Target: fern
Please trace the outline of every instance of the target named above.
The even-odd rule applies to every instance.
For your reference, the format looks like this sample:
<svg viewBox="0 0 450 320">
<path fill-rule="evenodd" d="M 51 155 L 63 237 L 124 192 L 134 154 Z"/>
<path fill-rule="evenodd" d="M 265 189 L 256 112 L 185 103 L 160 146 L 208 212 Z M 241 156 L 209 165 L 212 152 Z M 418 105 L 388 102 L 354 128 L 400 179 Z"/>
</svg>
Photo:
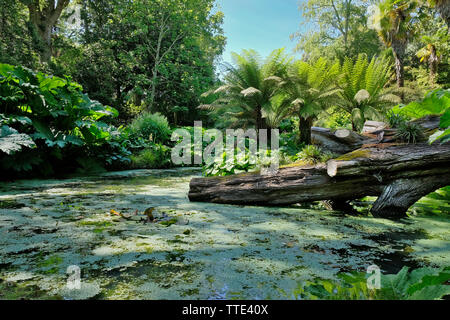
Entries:
<svg viewBox="0 0 450 320">
<path fill-rule="evenodd" d="M 346 58 L 343 64 L 341 81 L 339 82 L 339 86 L 342 90 L 340 95 L 341 99 L 339 106 L 352 115 L 352 125 L 355 130 L 361 129 L 366 119 L 378 120 L 382 119 L 385 108 L 394 102 L 398 103 L 400 98 L 383 90 L 391 75 L 391 66 L 389 61 L 381 58 L 373 58 L 369 61 L 366 55 L 360 54 L 354 62 L 351 58 Z"/>
</svg>

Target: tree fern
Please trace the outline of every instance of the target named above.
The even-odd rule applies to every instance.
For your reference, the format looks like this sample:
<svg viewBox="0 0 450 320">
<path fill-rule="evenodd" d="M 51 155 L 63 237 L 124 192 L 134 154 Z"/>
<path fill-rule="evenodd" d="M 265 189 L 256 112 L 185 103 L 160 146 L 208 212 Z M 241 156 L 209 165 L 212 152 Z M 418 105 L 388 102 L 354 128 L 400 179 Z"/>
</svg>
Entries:
<svg viewBox="0 0 450 320">
<path fill-rule="evenodd" d="M 212 103 L 199 106 L 200 109 L 210 110 L 227 109 L 233 109 L 227 113 L 223 113 L 226 122 L 245 127 L 256 126 L 258 129 L 275 126 L 282 120 L 273 121 L 281 117 L 274 117 L 274 109 L 283 114 L 279 108 L 284 104 L 272 106 L 272 99 L 278 94 L 281 81 L 286 77 L 291 58 L 285 54 L 284 49 L 277 49 L 272 52 L 264 61 L 255 50 L 244 50 L 241 54 L 233 53 L 233 64 L 227 66 L 227 72 L 224 78 L 224 85 L 203 94 L 204 97 L 217 96 Z M 263 119 L 269 115 L 271 116 L 271 120 Z"/>
<path fill-rule="evenodd" d="M 303 61 L 298 61 L 294 63 L 289 71 L 289 75 L 281 86 L 285 94 L 284 97 L 300 117 L 300 141 L 310 145 L 311 137 L 310 132 L 313 120 L 328 107 L 336 103 L 338 100 L 340 90 L 336 85 L 341 73 L 339 62 L 331 63 L 323 58 L 319 58 L 316 62 L 311 64 Z"/>
<path fill-rule="evenodd" d="M 388 81 L 391 75 L 391 64 L 387 59 L 377 58 L 372 58 L 369 63 L 366 55 L 361 54 L 355 61 L 347 57 L 343 63 L 341 80 L 338 86 L 342 89 L 341 94 L 342 101 L 338 105 L 352 115 L 352 123 L 354 130 L 360 130 L 367 119 L 378 120 L 382 119 L 383 112 L 385 107 L 399 102 L 399 97 L 384 91 L 384 87 Z"/>
</svg>

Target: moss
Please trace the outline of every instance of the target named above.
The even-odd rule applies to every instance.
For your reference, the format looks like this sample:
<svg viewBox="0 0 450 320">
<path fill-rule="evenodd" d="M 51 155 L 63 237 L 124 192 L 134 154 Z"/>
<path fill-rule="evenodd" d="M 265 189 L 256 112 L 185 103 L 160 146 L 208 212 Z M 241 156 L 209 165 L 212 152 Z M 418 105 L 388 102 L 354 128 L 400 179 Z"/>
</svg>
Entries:
<svg viewBox="0 0 450 320">
<path fill-rule="evenodd" d="M 302 160 L 298 161 L 297 161 L 293 163 L 281 166 L 279 167 L 282 168 L 287 168 L 296 167 L 311 166 L 311 164 L 309 162 Z"/>
<path fill-rule="evenodd" d="M 183 291 L 180 295 L 183 297 L 190 296 L 194 296 L 199 294 L 200 292 L 198 288 L 193 288 L 195 289 L 190 289 Z"/>
<path fill-rule="evenodd" d="M 8 282 L 2 282 L 0 279 L 0 300 L 57 300 L 61 300 L 62 297 L 55 295 L 50 295 L 35 285 L 19 284 Z"/>
<path fill-rule="evenodd" d="M 18 209 L 24 207 L 25 207 L 25 205 L 16 201 L 17 200 L 3 200 L 1 201 L 0 202 L 0 209 Z"/>
<path fill-rule="evenodd" d="M 178 219 L 174 218 L 169 219 L 171 220 L 166 220 L 159 223 L 162 225 L 168 227 L 172 225 L 177 223 Z"/>
<path fill-rule="evenodd" d="M 368 149 L 359 149 L 349 153 L 345 154 L 337 158 L 336 159 L 336 160 L 341 161 L 348 161 L 359 158 L 368 158 L 370 155 L 370 150 Z"/>
<path fill-rule="evenodd" d="M 78 224 L 78 225 L 83 226 L 89 226 L 102 227 L 106 228 L 107 227 L 111 227 L 114 225 L 110 222 L 106 221 L 80 221 Z"/>
<path fill-rule="evenodd" d="M 42 273 L 47 274 L 55 274 L 59 272 L 59 265 L 64 261 L 61 257 L 57 255 L 53 255 L 45 259 L 43 257 L 43 253 L 38 254 L 38 261 L 37 266 L 42 269 Z"/>
</svg>

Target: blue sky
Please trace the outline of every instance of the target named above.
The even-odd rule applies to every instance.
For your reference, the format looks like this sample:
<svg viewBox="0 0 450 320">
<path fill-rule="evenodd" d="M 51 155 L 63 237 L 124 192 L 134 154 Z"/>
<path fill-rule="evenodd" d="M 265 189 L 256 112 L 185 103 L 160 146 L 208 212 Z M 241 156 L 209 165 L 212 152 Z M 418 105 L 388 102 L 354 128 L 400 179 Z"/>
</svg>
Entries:
<svg viewBox="0 0 450 320">
<path fill-rule="evenodd" d="M 225 13 L 224 26 L 224 31 L 227 38 L 227 45 L 223 57 L 224 61 L 231 62 L 231 52 L 236 52 L 240 53 L 242 49 L 254 49 L 262 55 L 264 58 L 273 50 L 284 46 L 290 54 L 296 45 L 296 41 L 290 41 L 290 35 L 299 29 L 301 14 L 298 9 L 298 0 L 217 0 L 218 9 Z"/>
</svg>

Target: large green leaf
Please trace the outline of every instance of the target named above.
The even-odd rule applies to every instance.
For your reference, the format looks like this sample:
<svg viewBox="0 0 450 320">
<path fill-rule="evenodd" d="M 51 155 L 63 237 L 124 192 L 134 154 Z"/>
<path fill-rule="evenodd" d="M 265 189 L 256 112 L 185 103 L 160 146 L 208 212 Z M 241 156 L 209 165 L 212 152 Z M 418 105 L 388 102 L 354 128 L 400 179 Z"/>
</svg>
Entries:
<svg viewBox="0 0 450 320">
<path fill-rule="evenodd" d="M 23 147 L 32 148 L 37 146 L 35 144 L 29 135 L 25 134 L 18 133 L 18 131 L 5 125 L 0 127 L 0 150 L 5 153 L 9 155 L 13 154 L 18 151 L 20 151 Z"/>
<path fill-rule="evenodd" d="M 404 106 L 399 105 L 393 108 L 393 113 L 401 114 L 413 118 L 420 118 L 427 115 L 434 114 L 441 114 L 445 112 L 450 108 L 450 90 L 437 89 L 428 93 L 422 101 L 416 101 Z"/>
<path fill-rule="evenodd" d="M 440 128 L 445 129 L 450 127 L 450 108 L 448 108 L 441 117 L 440 120 Z"/>
</svg>

